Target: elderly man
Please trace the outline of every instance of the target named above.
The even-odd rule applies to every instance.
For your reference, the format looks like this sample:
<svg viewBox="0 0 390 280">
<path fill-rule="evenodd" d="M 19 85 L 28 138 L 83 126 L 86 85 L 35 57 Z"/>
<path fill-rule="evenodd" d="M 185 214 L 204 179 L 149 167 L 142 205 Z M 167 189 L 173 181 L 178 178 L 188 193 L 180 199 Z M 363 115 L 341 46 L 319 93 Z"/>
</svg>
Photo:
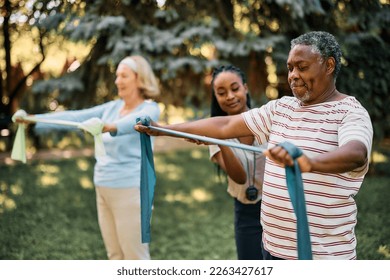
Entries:
<svg viewBox="0 0 390 280">
<path fill-rule="evenodd" d="M 372 142 L 373 132 L 371 121 L 367 112 L 355 98 L 340 92 L 336 89 L 335 82 L 341 67 L 341 52 L 339 44 L 331 34 L 324 32 L 309 32 L 291 41 L 291 48 L 287 62 L 289 83 L 294 96 L 271 101 L 259 108 L 253 109 L 239 115 L 209 118 L 192 122 L 163 126 L 169 129 L 223 139 L 254 135 L 260 143 L 268 142 L 267 159 L 265 169 L 261 215 L 261 221 L 263 228 L 263 253 L 266 259 L 297 259 L 297 221 L 286 185 L 285 165 L 293 165 L 293 160 L 286 150 L 277 144 L 287 141 L 292 143 L 304 152 L 298 160 L 302 175 L 313 259 L 356 259 L 356 243 L 355 228 L 357 221 L 357 208 L 354 197 L 358 192 L 368 168 Z M 138 131 L 157 136 L 165 134 L 140 125 L 135 125 Z"/>
</svg>

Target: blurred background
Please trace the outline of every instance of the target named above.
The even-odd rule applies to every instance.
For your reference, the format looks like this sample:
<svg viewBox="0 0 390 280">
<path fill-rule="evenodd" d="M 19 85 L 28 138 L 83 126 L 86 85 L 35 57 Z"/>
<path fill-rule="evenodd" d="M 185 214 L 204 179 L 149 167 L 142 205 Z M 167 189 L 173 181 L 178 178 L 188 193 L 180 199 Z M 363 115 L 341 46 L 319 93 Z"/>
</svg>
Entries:
<svg viewBox="0 0 390 280">
<path fill-rule="evenodd" d="M 164 0 L 0 0 L 0 154 L 8 155 L 0 158 L 0 259 L 26 259 L 105 258 L 96 222 L 91 180 L 93 162 L 92 153 L 84 154 L 84 160 L 79 159 L 50 162 L 47 158 L 33 163 L 30 167 L 7 161 L 17 128 L 10 119 L 17 109 L 21 108 L 32 114 L 52 111 L 88 108 L 118 97 L 114 82 L 117 63 L 127 55 L 140 54 L 149 60 L 160 82 L 162 94 L 158 101 L 163 112 L 162 122 L 175 122 L 207 117 L 209 112 L 211 74 L 213 67 L 223 64 L 234 64 L 245 71 L 254 106 L 259 106 L 270 100 L 291 94 L 287 81 L 287 60 L 290 40 L 308 31 L 321 30 L 333 33 L 341 45 L 343 53 L 341 71 L 337 80 L 337 87 L 342 92 L 355 96 L 369 112 L 374 126 L 374 146 L 371 158 L 370 176 L 365 182 L 359 206 L 365 219 L 358 227 L 358 238 L 363 239 L 357 253 L 363 259 L 390 259 L 389 190 L 390 115 L 390 0 L 218 0 L 212 1 Z M 156 211 L 154 231 L 159 233 L 151 253 L 158 258 L 179 259 L 235 258 L 234 253 L 230 200 L 220 180 L 215 176 L 206 152 L 199 147 L 185 152 L 167 152 L 156 157 L 162 193 L 156 193 L 156 209 L 162 204 L 166 212 Z M 93 138 L 80 132 L 56 133 L 49 135 L 37 135 L 29 131 L 28 152 L 33 155 L 45 150 L 93 148 Z M 51 232 L 39 230 L 33 235 L 27 234 L 43 223 Z M 222 242 L 204 249 L 202 235 L 210 242 Z M 70 252 L 56 255 L 60 250 L 58 238 Z M 77 224 L 74 219 L 81 214 L 91 213 Z M 73 245 L 69 243 L 72 235 L 79 236 Z M 175 254 L 172 249 L 180 242 L 179 251 Z M 189 221 L 188 213 L 193 213 L 196 220 Z M 177 216 L 167 224 L 167 217 Z M 223 224 L 210 227 L 216 221 Z M 27 247 L 32 242 L 40 246 Z M 73 188 L 74 193 L 70 195 L 67 191 Z M 202 233 L 195 231 L 205 227 Z M 85 231 L 73 234 L 77 230 Z"/>
<path fill-rule="evenodd" d="M 390 87 L 390 28 L 390 0 L 236 0 L 227 1 L 147 0 L 100 0 L 96 1 L 70 0 L 2 0 L 0 6 L 0 58 L 0 132 L 1 138 L 0 151 L 10 150 L 14 130 L 10 119 L 15 110 L 22 108 L 31 114 L 57 110 L 86 108 L 116 98 L 116 89 L 114 83 L 116 65 L 125 55 L 140 54 L 148 58 L 160 80 L 163 94 L 159 100 L 166 120 L 176 113 L 175 109 L 179 108 L 181 117 L 196 118 L 207 116 L 209 112 L 211 70 L 214 66 L 229 63 L 237 65 L 245 71 L 255 107 L 271 99 L 291 94 L 287 81 L 286 61 L 291 39 L 311 30 L 323 30 L 334 34 L 342 46 L 343 54 L 343 67 L 337 82 L 338 89 L 357 98 L 368 109 L 375 127 L 375 139 L 378 143 L 390 135 L 389 91 Z M 45 141 L 35 141 L 32 146 L 45 146 Z"/>
</svg>

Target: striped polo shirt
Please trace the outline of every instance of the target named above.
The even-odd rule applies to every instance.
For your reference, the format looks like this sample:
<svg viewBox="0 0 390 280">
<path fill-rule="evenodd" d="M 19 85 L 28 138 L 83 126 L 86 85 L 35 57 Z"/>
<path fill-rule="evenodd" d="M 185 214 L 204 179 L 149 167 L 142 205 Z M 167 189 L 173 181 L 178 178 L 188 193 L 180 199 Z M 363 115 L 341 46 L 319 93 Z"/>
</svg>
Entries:
<svg viewBox="0 0 390 280">
<path fill-rule="evenodd" d="M 341 100 L 306 106 L 302 106 L 300 101 L 294 97 L 284 97 L 280 99 L 271 101 L 259 108 L 253 109 L 242 114 L 247 125 L 260 143 L 268 142 L 268 148 L 285 141 L 291 142 L 298 147 L 310 158 L 334 150 L 352 140 L 361 141 L 367 148 L 368 156 L 371 152 L 373 132 L 371 121 L 368 113 L 354 97 L 349 96 Z M 354 197 L 358 192 L 368 168 L 368 160 L 366 165 L 350 172 L 335 174 L 316 172 L 302 174 L 313 255 L 313 259 L 356 259 L 356 243 L 355 228 L 357 220 L 357 208 Z M 261 219 L 263 230 L 263 242 L 266 250 L 276 257 L 287 259 L 297 259 L 296 217 L 289 196 L 286 183 L 285 169 L 267 158 L 266 162 L 264 178 Z"/>
</svg>

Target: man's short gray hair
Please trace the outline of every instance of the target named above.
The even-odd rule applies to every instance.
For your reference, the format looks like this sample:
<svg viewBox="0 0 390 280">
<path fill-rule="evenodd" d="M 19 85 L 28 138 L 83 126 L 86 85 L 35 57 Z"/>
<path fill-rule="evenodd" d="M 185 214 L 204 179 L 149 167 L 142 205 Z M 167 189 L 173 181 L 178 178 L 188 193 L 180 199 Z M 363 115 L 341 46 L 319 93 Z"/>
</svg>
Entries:
<svg viewBox="0 0 390 280">
<path fill-rule="evenodd" d="M 341 58 L 342 54 L 340 46 L 337 41 L 335 37 L 331 34 L 327 32 L 321 31 L 313 31 L 304 34 L 292 40 L 291 41 L 291 49 L 297 45 L 304 45 L 311 46 L 313 51 L 319 54 L 325 61 L 332 56 L 335 60 L 335 64 L 334 77 L 335 81 L 337 77 L 341 68 Z"/>
</svg>

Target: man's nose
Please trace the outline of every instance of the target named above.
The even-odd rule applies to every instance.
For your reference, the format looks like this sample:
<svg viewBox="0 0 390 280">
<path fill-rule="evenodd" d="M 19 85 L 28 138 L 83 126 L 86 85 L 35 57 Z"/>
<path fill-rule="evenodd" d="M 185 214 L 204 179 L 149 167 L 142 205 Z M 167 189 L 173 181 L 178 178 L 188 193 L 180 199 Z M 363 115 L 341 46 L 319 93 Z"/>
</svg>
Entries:
<svg viewBox="0 0 390 280">
<path fill-rule="evenodd" d="M 289 71 L 288 75 L 288 79 L 297 79 L 299 76 L 296 68 L 295 67 L 290 71 Z"/>
</svg>

